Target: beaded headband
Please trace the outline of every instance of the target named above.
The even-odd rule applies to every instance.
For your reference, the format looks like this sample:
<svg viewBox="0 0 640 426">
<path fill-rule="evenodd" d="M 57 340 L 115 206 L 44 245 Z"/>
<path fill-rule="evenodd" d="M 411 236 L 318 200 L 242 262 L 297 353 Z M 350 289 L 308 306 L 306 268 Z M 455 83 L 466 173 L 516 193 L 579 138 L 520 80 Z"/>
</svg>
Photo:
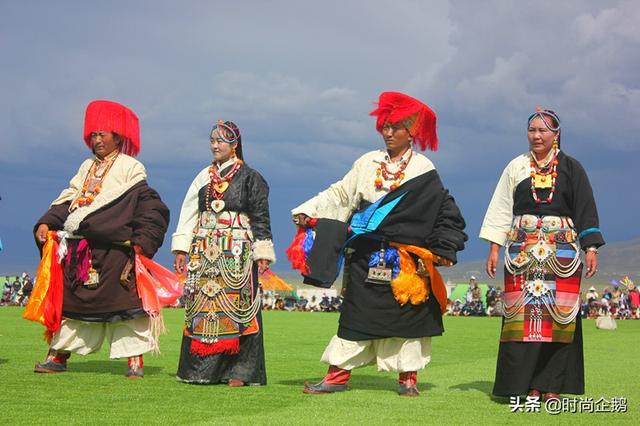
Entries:
<svg viewBox="0 0 640 426">
<path fill-rule="evenodd" d="M 535 112 L 529 116 L 528 121 L 529 126 L 531 121 L 537 117 L 541 118 L 546 127 L 551 131 L 556 132 L 560 130 L 561 126 L 561 122 L 559 118 L 555 112 L 551 110 L 547 109 L 543 109 L 539 107 L 537 107 Z M 557 127 L 552 127 L 543 116 L 551 117 L 558 123 Z"/>
<path fill-rule="evenodd" d="M 240 132 L 238 127 L 233 123 L 229 121 L 224 121 L 219 119 L 214 127 L 213 126 L 212 132 L 218 128 L 220 138 L 224 141 L 230 144 L 238 142 L 241 138 Z"/>
</svg>

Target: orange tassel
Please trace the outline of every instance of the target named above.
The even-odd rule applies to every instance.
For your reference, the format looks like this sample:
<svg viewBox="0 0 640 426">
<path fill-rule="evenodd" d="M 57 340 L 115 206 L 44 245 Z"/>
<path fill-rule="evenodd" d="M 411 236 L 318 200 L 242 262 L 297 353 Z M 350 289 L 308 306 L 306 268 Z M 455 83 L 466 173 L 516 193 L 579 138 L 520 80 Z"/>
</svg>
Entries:
<svg viewBox="0 0 640 426">
<path fill-rule="evenodd" d="M 400 267 L 401 271 L 398 275 L 391 283 L 393 294 L 397 301 L 402 305 L 410 302 L 415 305 L 425 302 L 430 296 L 425 278 L 417 274 L 416 266 L 409 253 L 416 255 L 420 258 L 429 274 L 431 285 L 431 290 L 439 304 L 442 313 L 446 312 L 447 300 L 447 293 L 445 284 L 440 274 L 433 264 L 439 258 L 427 249 L 416 246 L 396 243 L 389 244 L 397 249 L 400 257 Z"/>
<path fill-rule="evenodd" d="M 47 239 L 43 248 L 42 257 L 36 274 L 34 287 L 32 294 L 22 315 L 25 319 L 41 323 L 46 327 L 44 336 L 49 344 L 53 336 L 59 329 L 61 324 L 63 291 L 62 272 L 61 266 L 56 257 L 58 246 L 55 231 L 49 231 L 47 235 Z"/>
</svg>

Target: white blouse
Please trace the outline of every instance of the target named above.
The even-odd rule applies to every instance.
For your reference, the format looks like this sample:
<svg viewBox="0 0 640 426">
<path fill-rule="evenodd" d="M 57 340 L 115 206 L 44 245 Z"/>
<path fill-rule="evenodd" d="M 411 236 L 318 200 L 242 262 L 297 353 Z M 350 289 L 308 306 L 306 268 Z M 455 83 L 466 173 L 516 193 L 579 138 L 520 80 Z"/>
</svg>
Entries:
<svg viewBox="0 0 640 426">
<path fill-rule="evenodd" d="M 508 232 L 511 228 L 513 217 L 513 196 L 518 184 L 530 176 L 530 171 L 531 157 L 530 153 L 525 153 L 512 160 L 505 168 L 498 182 L 486 212 L 479 236 L 483 240 L 496 243 L 502 246 L 506 241 Z"/>
<path fill-rule="evenodd" d="M 390 173 L 396 172 L 401 164 L 409 155 L 413 155 L 404 171 L 405 177 L 401 183 L 435 169 L 434 165 L 426 156 L 411 150 L 407 151 L 400 160 L 391 164 L 386 151 L 376 150 L 365 154 L 355 161 L 351 169 L 343 178 L 315 196 L 292 210 L 292 215 L 305 214 L 310 217 L 335 219 L 346 222 L 354 212 L 359 208 L 362 201 L 374 202 L 389 192 L 392 181 L 383 180 L 383 187 L 379 189 L 375 187 L 376 171 L 383 161 L 387 164 L 387 168 Z"/>
</svg>

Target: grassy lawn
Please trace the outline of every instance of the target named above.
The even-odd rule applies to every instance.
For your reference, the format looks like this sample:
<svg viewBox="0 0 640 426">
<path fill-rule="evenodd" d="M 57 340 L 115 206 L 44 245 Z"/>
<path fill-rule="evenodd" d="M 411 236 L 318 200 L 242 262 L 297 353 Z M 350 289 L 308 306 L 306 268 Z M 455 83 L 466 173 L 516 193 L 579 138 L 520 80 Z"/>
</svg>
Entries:
<svg viewBox="0 0 640 426">
<path fill-rule="evenodd" d="M 126 360 L 109 360 L 105 348 L 98 354 L 85 357 L 71 356 L 68 373 L 54 375 L 32 374 L 33 363 L 44 358 L 47 349 L 42 337 L 42 326 L 21 319 L 21 308 L 3 307 L 0 311 L 0 381 L 1 385 L 0 422 L 4 424 L 274 424 L 513 424 L 529 423 L 576 424 L 594 423 L 637 424 L 640 395 L 640 321 L 619 321 L 617 330 L 612 332 L 596 330 L 593 321 L 584 321 L 585 358 L 587 397 L 597 398 L 627 397 L 628 413 L 565 413 L 555 416 L 544 413 L 510 413 L 508 401 L 493 400 L 490 395 L 497 351 L 500 320 L 495 318 L 445 318 L 446 334 L 433 340 L 433 361 L 419 376 L 419 387 L 423 394 L 418 398 L 402 398 L 396 395 L 396 374 L 378 372 L 372 367 L 356 370 L 350 382 L 350 391 L 338 394 L 314 396 L 301 393 L 304 380 L 320 381 L 327 368 L 318 361 L 325 345 L 336 330 L 338 315 L 317 313 L 264 312 L 268 383 L 265 387 L 229 388 L 225 386 L 201 386 L 178 383 L 175 378 L 181 332 L 182 310 L 165 310 L 165 319 L 170 333 L 162 338 L 160 356 L 145 356 L 145 379 L 129 380 L 125 378 Z"/>
</svg>

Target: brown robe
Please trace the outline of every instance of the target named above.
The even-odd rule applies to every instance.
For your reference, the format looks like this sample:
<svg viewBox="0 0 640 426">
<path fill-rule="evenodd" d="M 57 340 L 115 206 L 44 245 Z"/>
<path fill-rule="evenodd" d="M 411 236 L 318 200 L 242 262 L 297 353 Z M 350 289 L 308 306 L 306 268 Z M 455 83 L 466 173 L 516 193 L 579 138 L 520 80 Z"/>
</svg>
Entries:
<svg viewBox="0 0 640 426">
<path fill-rule="evenodd" d="M 134 185 L 120 196 L 101 208 L 89 214 L 82 220 L 76 233 L 86 238 L 91 248 L 92 267 L 99 272 L 99 286 L 94 289 L 87 288 L 76 278 L 76 253 L 79 240 L 69 239 L 68 253 L 63 264 L 64 285 L 63 308 L 63 316 L 81 320 L 103 322 L 130 319 L 145 315 L 136 288 L 134 269 L 130 272 L 128 285 L 121 284 L 120 277 L 129 260 L 133 261 L 133 249 L 117 244 L 127 241 L 141 248 L 145 256 L 152 257 L 162 244 L 169 222 L 169 211 L 157 192 L 148 186 L 145 180 Z M 62 230 L 69 213 L 69 201 L 52 207 L 37 222 L 35 229 L 41 224 L 47 224 L 51 230 Z"/>
</svg>

